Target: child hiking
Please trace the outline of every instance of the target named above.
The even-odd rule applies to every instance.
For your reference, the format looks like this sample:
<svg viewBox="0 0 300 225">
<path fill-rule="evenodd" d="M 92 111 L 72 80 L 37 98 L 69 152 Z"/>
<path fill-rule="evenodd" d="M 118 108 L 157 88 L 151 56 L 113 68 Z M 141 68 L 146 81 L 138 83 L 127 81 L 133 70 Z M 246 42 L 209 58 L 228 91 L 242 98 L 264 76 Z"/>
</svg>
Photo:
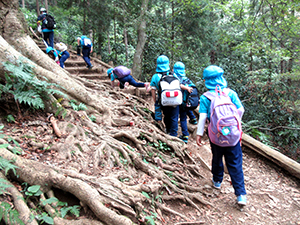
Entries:
<svg viewBox="0 0 300 225">
<path fill-rule="evenodd" d="M 141 87 L 145 87 L 147 92 L 151 91 L 150 90 L 150 83 L 146 82 L 147 83 L 137 82 L 136 82 L 134 78 L 131 75 L 131 70 L 128 68 L 124 66 L 116 66 L 118 67 L 108 69 L 107 72 L 108 77 L 111 79 L 111 85 L 114 89 L 115 85 L 115 83 L 114 83 L 116 79 L 119 80 L 119 85 L 121 90 L 122 89 L 126 88 L 130 85 L 131 85 L 138 88 Z"/>
<path fill-rule="evenodd" d="M 164 121 L 166 129 L 166 133 L 172 136 L 177 137 L 178 127 L 179 105 L 168 106 L 164 106 L 161 95 L 162 91 L 161 82 L 163 76 L 168 76 L 176 81 L 177 80 L 179 90 L 177 90 L 177 94 L 181 93 L 180 86 L 180 82 L 176 75 L 173 75 L 170 70 L 169 59 L 166 55 L 162 55 L 157 58 L 157 62 L 156 73 L 152 77 L 150 84 L 151 88 L 151 93 L 153 100 L 155 104 L 155 120 L 160 122 L 164 117 Z M 169 91 L 171 102 L 175 97 L 175 91 L 173 91 L 172 94 Z M 182 99 L 182 95 L 178 96 Z M 165 116 L 163 117 L 162 112 Z"/>
<path fill-rule="evenodd" d="M 192 92 L 193 90 L 192 86 L 196 86 L 186 77 L 185 70 L 185 65 L 181 62 L 176 62 L 174 65 L 173 70 L 175 75 L 179 78 L 182 90 L 183 90 L 183 100 L 185 100 L 185 96 L 186 96 Z M 187 121 L 187 113 L 191 110 L 186 107 L 183 105 L 187 102 L 183 101 L 183 103 L 179 108 L 179 115 L 182 134 L 182 135 L 178 137 L 186 143 L 188 143 L 189 134 L 188 130 Z M 186 81 L 190 81 L 191 82 L 184 82 Z"/>
<path fill-rule="evenodd" d="M 55 46 L 59 57 L 60 65 L 63 68 L 65 68 L 64 62 L 65 64 L 65 62 L 70 56 L 69 52 L 67 51 L 67 47 L 64 43 L 60 42 L 58 43 L 56 43 Z"/>
<path fill-rule="evenodd" d="M 200 115 L 198 123 L 197 136 L 196 141 L 197 145 L 202 146 L 201 141 L 204 131 L 205 123 L 208 118 L 209 123 L 208 132 L 212 153 L 212 172 L 213 176 L 212 181 L 215 188 L 220 189 L 223 180 L 224 168 L 222 158 L 224 155 L 226 164 L 237 199 L 237 203 L 240 205 L 246 205 L 247 201 L 244 180 L 244 176 L 242 166 L 242 152 L 240 140 L 241 138 L 241 127 L 240 122 L 244 112 L 244 108 L 236 92 L 228 88 L 227 87 L 227 82 L 223 76 L 223 69 L 214 65 L 210 65 L 203 72 L 203 77 L 206 87 L 209 91 L 201 95 L 199 111 Z M 224 112 L 225 114 L 216 121 L 216 116 L 220 116 Z M 222 107 L 222 110 L 217 110 Z"/>
</svg>

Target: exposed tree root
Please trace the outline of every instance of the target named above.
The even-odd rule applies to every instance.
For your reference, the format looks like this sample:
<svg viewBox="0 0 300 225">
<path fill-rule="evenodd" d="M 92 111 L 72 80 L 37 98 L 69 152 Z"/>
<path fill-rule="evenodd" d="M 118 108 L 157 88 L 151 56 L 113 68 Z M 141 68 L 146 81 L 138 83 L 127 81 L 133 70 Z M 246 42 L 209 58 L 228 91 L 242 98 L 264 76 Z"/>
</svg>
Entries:
<svg viewBox="0 0 300 225">
<path fill-rule="evenodd" d="M 4 173 L 0 172 L 0 177 L 1 179 L 5 179 L 7 184 L 11 186 L 7 188 L 6 187 L 6 191 L 11 194 L 11 195 L 13 199 L 15 209 L 19 212 L 19 217 L 25 224 L 32 225 L 36 225 L 38 224 L 36 220 L 31 216 L 31 212 L 29 208 L 25 202 L 23 196 L 12 183 L 10 183 L 3 174 Z"/>
</svg>

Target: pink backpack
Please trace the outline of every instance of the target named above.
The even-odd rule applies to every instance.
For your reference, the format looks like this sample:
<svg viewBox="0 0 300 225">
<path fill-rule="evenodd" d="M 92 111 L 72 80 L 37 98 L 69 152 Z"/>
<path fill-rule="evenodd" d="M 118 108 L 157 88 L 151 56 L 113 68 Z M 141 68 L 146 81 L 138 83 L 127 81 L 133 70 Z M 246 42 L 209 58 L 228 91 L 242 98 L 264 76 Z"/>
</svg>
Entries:
<svg viewBox="0 0 300 225">
<path fill-rule="evenodd" d="M 121 65 L 122 66 L 118 66 L 113 69 L 113 73 L 116 74 L 119 79 L 124 77 L 128 75 L 130 75 L 131 71 L 130 69 L 126 67 Z"/>
<path fill-rule="evenodd" d="M 211 113 L 210 118 L 210 122 L 208 128 L 208 132 L 211 142 L 217 145 L 222 147 L 235 146 L 241 138 L 242 133 L 240 117 L 238 113 L 237 108 L 232 102 L 230 97 L 224 92 L 228 93 L 229 89 L 225 89 L 222 91 L 221 87 L 217 84 L 215 91 L 215 93 L 207 91 L 203 95 L 207 97 L 211 101 L 210 112 Z"/>
</svg>

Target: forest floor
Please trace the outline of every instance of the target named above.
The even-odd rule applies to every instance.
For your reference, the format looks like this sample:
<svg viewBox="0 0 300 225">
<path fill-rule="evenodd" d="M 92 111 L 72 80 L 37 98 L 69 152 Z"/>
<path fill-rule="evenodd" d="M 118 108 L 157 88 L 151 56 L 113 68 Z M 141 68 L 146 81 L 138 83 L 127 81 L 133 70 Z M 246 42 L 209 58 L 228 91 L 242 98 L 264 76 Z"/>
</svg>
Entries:
<svg viewBox="0 0 300 225">
<path fill-rule="evenodd" d="M 186 216 L 192 221 L 198 221 L 198 223 L 179 223 L 183 220 L 178 216 L 170 215 L 164 217 L 165 224 L 226 224 L 230 225 L 235 224 L 270 224 L 293 225 L 300 224 L 300 184 L 299 180 L 293 177 L 273 163 L 247 148 L 243 148 L 243 165 L 248 202 L 246 206 L 240 207 L 236 202 L 236 198 L 234 194 L 229 175 L 225 173 L 224 180 L 222 184 L 221 190 L 213 189 L 211 183 L 211 174 L 209 170 L 202 166 L 201 174 L 205 180 L 204 185 L 207 191 L 207 199 L 214 207 L 206 206 L 201 213 L 187 204 L 181 203 L 176 201 L 167 203 L 170 208 L 180 212 Z M 16 135 L 27 136 L 29 141 L 31 136 L 38 136 L 39 141 L 43 143 L 50 142 L 47 138 L 43 141 L 43 137 L 49 137 L 38 131 L 36 125 L 29 125 L 41 120 L 42 115 L 28 115 L 26 123 L 3 123 L 4 127 L 3 131 L 7 135 L 16 137 Z M 30 147 L 23 142 L 22 149 L 28 149 L 22 157 L 42 162 L 47 165 L 59 165 L 66 168 L 69 166 L 64 164 L 64 160 L 58 159 L 55 151 L 27 148 Z M 206 162 L 209 167 L 210 165 L 211 155 L 208 148 L 198 148 L 194 140 L 190 138 L 188 146 L 191 156 L 197 160 L 196 154 L 199 154 Z M 102 168 L 100 173 L 104 174 L 108 168 Z M 73 202 L 69 198 L 67 202 Z M 196 180 L 193 185 L 197 185 Z M 54 141 L 62 141 L 58 139 Z M 110 169 L 118 169 L 114 167 Z"/>
<path fill-rule="evenodd" d="M 212 176 L 209 168 L 211 164 L 211 156 L 209 144 L 206 144 L 202 147 L 197 146 L 195 140 L 191 137 L 187 145 L 191 157 L 200 164 L 202 179 L 191 181 L 192 186 L 203 185 L 206 194 L 205 198 L 212 206 L 200 205 L 201 211 L 198 210 L 186 203 L 180 201 L 162 202 L 170 208 L 185 215 L 190 221 L 184 220 L 179 216 L 172 214 L 165 214 L 156 218 L 163 224 L 222 224 L 226 225 L 239 224 L 253 224 L 257 225 L 262 224 L 300 225 L 300 181 L 283 170 L 278 166 L 249 149 L 243 146 L 243 165 L 248 203 L 243 207 L 237 206 L 236 199 L 229 175 L 225 173 L 221 189 L 219 190 L 212 188 L 211 180 Z M 5 118 L 1 116 L 1 122 L 4 126 L 3 131 L 5 135 L 11 136 L 17 139 L 23 139 L 20 142 L 21 147 L 24 151 L 22 157 L 33 160 L 39 161 L 46 165 L 58 165 L 62 168 L 68 168 L 64 160 L 57 157 L 56 151 L 44 149 L 30 145 L 30 138 L 33 136 L 46 146 L 51 142 L 63 142 L 63 138 L 54 138 L 52 128 L 47 120 L 47 116 L 43 113 L 32 113 L 28 111 L 23 114 L 23 120 L 13 123 L 8 123 Z M 115 167 L 103 168 L 99 168 L 99 174 L 104 174 L 110 170 L 115 170 L 119 169 Z M 72 65 L 72 60 L 77 61 L 82 59 L 74 57 L 69 59 L 69 65 Z M 41 125 L 49 128 L 47 129 L 40 129 Z M 72 202 L 71 196 L 65 201 Z M 93 165 L 89 165 L 92 175 Z M 204 161 L 204 163 L 199 160 L 199 155 Z M 17 112 L 10 112 L 14 116 Z"/>
</svg>

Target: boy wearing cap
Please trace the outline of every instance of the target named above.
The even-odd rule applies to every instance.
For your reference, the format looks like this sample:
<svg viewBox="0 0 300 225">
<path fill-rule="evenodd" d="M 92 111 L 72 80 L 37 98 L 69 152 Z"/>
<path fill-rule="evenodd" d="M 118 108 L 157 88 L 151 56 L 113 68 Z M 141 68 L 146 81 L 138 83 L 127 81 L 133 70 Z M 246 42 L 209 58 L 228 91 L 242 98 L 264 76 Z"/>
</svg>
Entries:
<svg viewBox="0 0 300 225">
<path fill-rule="evenodd" d="M 159 93 L 160 88 L 159 83 L 163 74 L 167 74 L 167 75 L 171 73 L 170 70 L 169 59 L 166 55 L 162 55 L 157 58 L 157 61 L 156 74 L 153 75 L 150 84 L 152 97 L 155 104 L 155 120 L 158 121 L 162 121 L 162 111 L 164 115 L 164 121 L 166 128 L 166 132 L 172 136 L 177 136 L 178 128 L 178 126 L 179 106 L 163 106 L 160 104 L 159 97 L 157 99 L 156 94 L 156 90 Z M 178 79 L 178 78 L 175 74 L 174 76 Z"/>
<path fill-rule="evenodd" d="M 40 10 L 40 14 L 37 19 L 37 25 L 39 26 L 41 25 L 42 32 L 43 36 L 43 38 L 47 44 L 49 46 L 53 48 L 54 48 L 54 33 L 53 29 L 50 29 L 46 28 L 46 26 L 44 22 L 45 18 L 47 15 L 47 10 L 45 8 L 41 8 Z"/>
<path fill-rule="evenodd" d="M 244 182 L 244 176 L 242 166 L 242 152 L 240 140 L 235 146 L 229 147 L 222 147 L 215 144 L 210 141 L 211 148 L 212 152 L 212 172 L 213 176 L 212 180 L 214 188 L 220 189 L 223 180 L 224 168 L 222 158 L 224 154 L 227 167 L 235 193 L 237 197 L 237 203 L 240 205 L 246 205 L 247 202 L 246 193 Z M 224 70 L 216 65 L 211 65 L 206 68 L 203 72 L 203 77 L 205 84 L 206 88 L 211 92 L 215 93 L 215 89 L 218 84 L 221 87 L 222 91 L 227 87 L 227 82 L 223 76 Z M 201 146 L 201 139 L 203 135 L 206 119 L 210 120 L 210 108 L 211 102 L 208 98 L 201 94 L 200 100 L 200 104 L 199 111 L 200 115 L 198 123 L 197 136 L 196 141 L 197 145 Z M 238 113 L 241 119 L 244 112 L 244 108 L 236 92 L 230 89 L 227 89 L 228 93 L 227 94 L 231 99 L 232 103 L 237 107 Z"/>
<path fill-rule="evenodd" d="M 181 84 L 181 86 L 182 89 L 187 91 L 190 93 L 191 93 L 193 89 L 191 86 L 185 85 L 182 84 L 185 80 L 189 80 L 188 79 L 186 76 L 185 69 L 185 65 L 181 62 L 176 62 L 174 65 L 173 70 L 176 75 L 179 79 Z M 188 141 L 189 135 L 187 123 L 187 112 L 192 110 L 185 109 L 182 105 L 179 108 L 179 112 L 180 122 L 181 126 L 182 134 L 179 138 L 183 140 L 186 144 Z M 191 85 L 195 86 L 194 84 Z"/>
</svg>

